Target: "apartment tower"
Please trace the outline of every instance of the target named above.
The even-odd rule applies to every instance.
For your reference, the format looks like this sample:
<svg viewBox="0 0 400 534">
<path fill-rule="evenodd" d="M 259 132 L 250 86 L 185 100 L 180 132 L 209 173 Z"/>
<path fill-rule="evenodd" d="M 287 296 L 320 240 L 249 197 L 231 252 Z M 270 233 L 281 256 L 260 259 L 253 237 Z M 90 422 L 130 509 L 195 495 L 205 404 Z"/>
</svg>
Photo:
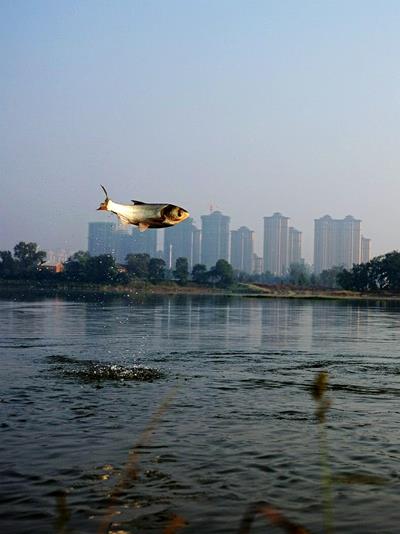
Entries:
<svg viewBox="0 0 400 534">
<path fill-rule="evenodd" d="M 234 269 L 243 272 L 251 274 L 253 271 L 254 237 L 254 232 L 242 225 L 238 230 L 231 231 L 231 264 Z"/>
<path fill-rule="evenodd" d="M 170 268 L 174 268 L 176 263 L 176 259 L 180 257 L 187 258 L 189 267 L 190 270 L 200 259 L 200 231 L 193 223 L 193 218 L 188 218 L 177 225 L 170 228 L 165 229 L 164 238 L 164 258 L 168 267 Z"/>
<path fill-rule="evenodd" d="M 342 219 L 334 219 L 328 215 L 315 220 L 314 233 L 314 272 L 318 274 L 327 269 L 337 266 L 348 268 L 352 268 L 353 264 L 359 264 L 361 259 L 361 221 L 349 215 Z"/>
<path fill-rule="evenodd" d="M 276 212 L 270 217 L 264 217 L 264 244 L 263 248 L 264 262 L 264 271 L 269 272 L 276 276 L 281 276 L 285 274 L 289 266 L 288 260 L 289 228 L 288 226 L 289 218 L 284 216 L 280 213 Z"/>
</svg>

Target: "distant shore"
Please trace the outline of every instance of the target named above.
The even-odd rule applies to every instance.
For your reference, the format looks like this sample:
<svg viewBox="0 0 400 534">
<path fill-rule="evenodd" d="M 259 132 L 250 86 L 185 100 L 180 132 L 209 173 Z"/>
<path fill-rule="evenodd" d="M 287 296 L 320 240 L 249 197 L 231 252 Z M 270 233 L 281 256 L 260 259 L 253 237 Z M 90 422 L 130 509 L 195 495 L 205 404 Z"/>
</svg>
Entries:
<svg viewBox="0 0 400 534">
<path fill-rule="evenodd" d="M 337 289 L 311 288 L 302 288 L 290 286 L 264 286 L 260 284 L 246 284 L 251 289 L 257 288 L 259 291 L 250 292 L 244 296 L 255 298 L 284 298 L 288 299 L 341 300 L 374 301 L 391 301 L 400 302 L 400 294 L 393 294 L 385 292 L 360 292 Z"/>
<path fill-rule="evenodd" d="M 217 295 L 226 294 L 227 292 L 218 288 L 206 287 L 193 284 L 189 284 L 185 286 L 181 286 L 173 282 L 167 282 L 155 284 L 143 281 L 132 282 L 126 285 L 97 284 L 65 282 L 31 281 L 17 280 L 2 280 L 0 283 L 0 297 L 17 296 L 19 297 L 24 296 L 58 296 L 83 298 L 88 297 L 118 297 L 133 298 L 137 296 L 154 295 L 173 295 L 177 294 L 194 295 Z"/>
<path fill-rule="evenodd" d="M 227 289 L 218 288 L 190 283 L 184 286 L 168 281 L 154 284 L 143 281 L 132 282 L 126 285 L 86 284 L 79 283 L 20 280 L 0 280 L 0 297 L 31 297 L 42 296 L 49 297 L 56 296 L 74 298 L 94 298 L 98 299 L 112 297 L 132 298 L 155 295 L 236 296 L 252 298 L 271 298 L 294 299 L 378 301 L 389 301 L 400 302 L 400 294 L 378 293 L 363 293 L 351 291 L 316 288 L 300 288 L 292 286 L 280 285 L 246 284 L 242 283 Z"/>
</svg>

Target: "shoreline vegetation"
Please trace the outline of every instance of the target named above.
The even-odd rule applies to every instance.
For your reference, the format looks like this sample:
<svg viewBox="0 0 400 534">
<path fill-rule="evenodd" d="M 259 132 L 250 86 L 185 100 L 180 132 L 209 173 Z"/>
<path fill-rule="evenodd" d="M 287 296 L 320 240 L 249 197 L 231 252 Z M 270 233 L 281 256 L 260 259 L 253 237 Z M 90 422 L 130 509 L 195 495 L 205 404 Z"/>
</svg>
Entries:
<svg viewBox="0 0 400 534">
<path fill-rule="evenodd" d="M 46 297 L 97 298 L 119 297 L 130 299 L 149 296 L 172 296 L 176 295 L 195 296 L 215 296 L 280 299 L 323 300 L 389 301 L 400 302 L 400 295 L 391 293 L 363 292 L 344 290 L 313 288 L 301 288 L 288 285 L 273 285 L 246 283 L 240 283 L 230 288 L 224 288 L 210 287 L 193 283 L 189 283 L 183 286 L 171 281 L 160 282 L 155 284 L 143 281 L 137 281 L 122 285 L 97 284 L 93 283 L 79 283 L 66 281 L 58 282 L 43 280 L 0 280 L 0 297 L 31 297 L 42 296 Z"/>
<path fill-rule="evenodd" d="M 190 271 L 187 257 L 180 257 L 175 260 L 175 269 L 159 257 L 151 257 L 146 253 L 131 253 L 126 256 L 125 263 L 119 264 L 111 254 L 92 256 L 86 251 L 77 251 L 63 263 L 52 265 L 46 264 L 46 252 L 39 249 L 36 243 L 18 242 L 13 251 L 0 251 L 0 296 L 63 296 L 67 298 L 96 298 L 118 297 L 131 298 L 158 295 L 202 295 L 237 296 L 259 298 L 275 298 L 371 301 L 400 301 L 400 252 L 393 251 L 374 258 L 367 263 L 354 265 L 350 271 L 342 267 L 333 267 L 318 274 L 311 273 L 310 266 L 303 264 L 291 264 L 287 273 L 279 277 L 269 272 L 251 274 L 236 270 L 226 259 L 218 259 L 215 265 L 209 267 L 204 264 L 194 264 Z"/>
</svg>

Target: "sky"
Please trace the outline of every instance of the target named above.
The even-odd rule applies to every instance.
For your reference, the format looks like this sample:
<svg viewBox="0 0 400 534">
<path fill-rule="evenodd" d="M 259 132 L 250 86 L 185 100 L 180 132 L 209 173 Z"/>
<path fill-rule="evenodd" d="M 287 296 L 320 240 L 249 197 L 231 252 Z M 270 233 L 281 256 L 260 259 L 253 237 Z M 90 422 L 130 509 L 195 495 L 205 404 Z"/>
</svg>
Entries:
<svg viewBox="0 0 400 534">
<path fill-rule="evenodd" d="M 210 205 L 231 217 L 231 230 L 245 224 L 256 232 L 257 251 L 261 253 L 263 218 L 279 211 L 290 218 L 290 224 L 303 232 L 303 254 L 312 263 L 314 219 L 327 214 L 339 219 L 349 214 L 362 220 L 362 234 L 372 239 L 372 255 L 400 248 L 400 146 L 400 1 L 338 0 L 156 0 L 78 0 L 1 0 L 0 9 L 0 250 L 12 249 L 19 240 L 36 242 L 44 249 L 86 249 L 88 221 L 114 221 L 113 215 L 95 211 L 104 196 L 98 184 L 104 184 L 113 200 L 127 203 L 133 198 L 148 202 L 174 203 L 187 209 L 200 226 L 200 215 L 209 213 Z"/>
</svg>

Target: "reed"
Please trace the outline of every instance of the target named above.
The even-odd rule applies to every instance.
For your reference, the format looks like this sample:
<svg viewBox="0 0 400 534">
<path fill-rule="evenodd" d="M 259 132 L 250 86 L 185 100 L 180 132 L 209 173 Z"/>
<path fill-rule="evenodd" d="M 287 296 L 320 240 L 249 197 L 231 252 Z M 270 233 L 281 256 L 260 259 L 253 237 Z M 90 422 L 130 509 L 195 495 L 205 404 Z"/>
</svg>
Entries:
<svg viewBox="0 0 400 534">
<path fill-rule="evenodd" d="M 173 515 L 167 524 L 163 531 L 163 534 L 174 534 L 179 530 L 183 528 L 188 524 L 186 520 L 182 517 L 178 515 Z"/>
<path fill-rule="evenodd" d="M 98 534 L 107 534 L 112 524 L 113 518 L 117 511 L 117 501 L 125 489 L 131 486 L 133 481 L 137 480 L 139 469 L 138 465 L 139 459 L 139 448 L 145 446 L 149 441 L 153 432 L 156 428 L 161 418 L 168 408 L 176 394 L 178 387 L 174 387 L 164 398 L 156 412 L 154 413 L 146 427 L 133 447 L 129 451 L 127 460 L 124 467 L 121 472 L 119 480 L 115 485 L 110 494 L 108 507 L 104 516 L 100 523 L 98 530 Z"/>
<path fill-rule="evenodd" d="M 263 501 L 260 501 L 252 504 L 248 507 L 241 521 L 238 534 L 249 534 L 256 515 L 260 515 L 269 521 L 272 525 L 280 528 L 288 534 L 310 534 L 310 532 L 302 526 L 293 522 L 286 518 L 282 512 L 268 503 Z"/>
<path fill-rule="evenodd" d="M 357 473 L 349 473 L 333 475 L 330 463 L 326 421 L 331 402 L 327 394 L 328 390 L 328 373 L 324 371 L 317 374 L 311 386 L 311 394 L 316 404 L 315 413 L 318 426 L 319 448 L 323 502 L 323 525 L 325 534 L 333 534 L 334 530 L 333 519 L 333 483 L 348 484 L 370 484 L 379 485 L 388 482 L 382 477 Z M 126 489 L 130 487 L 138 477 L 139 471 L 139 449 L 148 443 L 153 433 L 157 428 L 163 415 L 168 409 L 177 392 L 179 385 L 168 392 L 146 426 L 139 438 L 129 451 L 126 462 L 121 471 L 119 479 L 110 493 L 107 507 L 98 529 L 98 534 L 108 534 L 113 531 L 113 518 L 118 513 L 117 508 L 118 499 Z M 265 518 L 272 526 L 280 529 L 288 534 L 310 534 L 309 530 L 287 518 L 282 511 L 264 500 L 249 504 L 241 520 L 237 534 L 250 534 L 254 522 L 257 517 Z M 66 534 L 71 531 L 68 527 L 71 514 L 67 504 L 66 491 L 60 491 L 55 494 L 56 500 L 56 513 L 55 530 L 56 534 Z M 188 525 L 187 521 L 181 516 L 173 514 L 163 529 L 162 534 L 174 534 Z"/>
<path fill-rule="evenodd" d="M 330 399 L 326 396 L 328 385 L 328 373 L 322 370 L 316 377 L 312 386 L 311 392 L 316 404 L 316 410 L 315 414 L 318 422 L 319 438 L 320 463 L 321 467 L 321 479 L 323 495 L 323 507 L 324 529 L 326 534 L 333 534 L 333 500 L 332 496 L 333 480 L 329 459 L 327 433 L 325 424 L 326 420 L 326 416 L 331 404 Z"/>
<path fill-rule="evenodd" d="M 55 530 L 56 534 L 66 534 L 68 531 L 68 525 L 71 515 L 70 511 L 67 505 L 66 492 L 62 490 L 58 490 L 55 495 L 56 499 L 56 511 Z"/>
</svg>

